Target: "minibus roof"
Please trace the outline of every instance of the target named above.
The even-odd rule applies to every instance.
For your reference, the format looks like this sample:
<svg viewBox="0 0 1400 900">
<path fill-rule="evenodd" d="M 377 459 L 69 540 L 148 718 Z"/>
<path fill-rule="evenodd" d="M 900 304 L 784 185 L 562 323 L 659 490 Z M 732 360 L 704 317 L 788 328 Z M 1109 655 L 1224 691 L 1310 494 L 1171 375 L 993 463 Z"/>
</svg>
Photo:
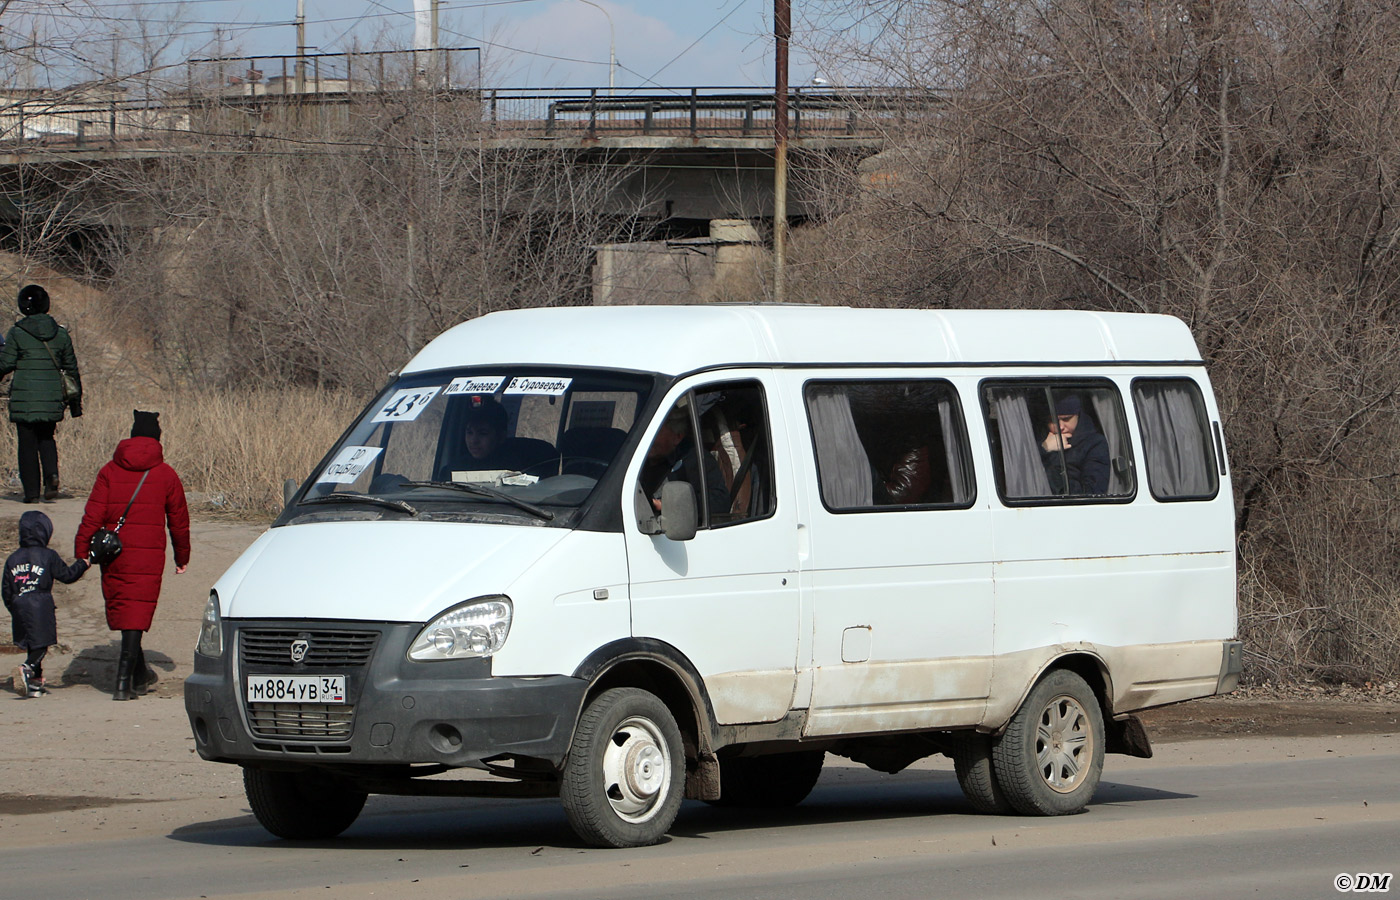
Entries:
<svg viewBox="0 0 1400 900">
<path fill-rule="evenodd" d="M 676 374 L 729 365 L 984 364 L 1107 362 L 1200 362 L 1200 356 L 1191 333 L 1180 319 L 1163 315 L 1056 310 L 950 310 L 884 309 L 768 304 L 711 304 L 682 306 L 553 307 L 496 312 L 456 325 L 431 342 L 402 370 L 406 373 L 465 366 L 530 364 L 613 368 Z"/>
</svg>

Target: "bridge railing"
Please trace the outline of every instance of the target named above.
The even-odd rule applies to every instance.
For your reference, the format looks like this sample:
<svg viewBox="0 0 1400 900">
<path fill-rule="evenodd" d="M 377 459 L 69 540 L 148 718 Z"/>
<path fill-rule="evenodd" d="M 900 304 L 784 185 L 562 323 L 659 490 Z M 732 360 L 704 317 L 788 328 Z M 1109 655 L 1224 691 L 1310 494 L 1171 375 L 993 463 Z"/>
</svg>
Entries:
<svg viewBox="0 0 1400 900">
<path fill-rule="evenodd" d="M 0 101 L 0 144 L 9 145 L 41 144 L 46 145 L 70 145 L 83 149 L 100 144 L 155 140 L 177 136 L 186 140 L 191 129 L 190 109 L 187 104 L 171 105 L 150 101 L 111 100 L 104 102 L 67 99 L 59 97 Z"/>
<path fill-rule="evenodd" d="M 96 145 L 137 142 L 188 141 L 193 133 L 217 136 L 230 130 L 245 135 L 267 124 L 282 130 L 348 123 L 345 108 L 361 101 L 409 95 L 475 97 L 481 80 L 480 50 L 473 47 L 451 47 L 432 50 L 380 51 L 194 59 L 110 84 L 78 86 L 60 90 L 0 90 L 0 144 Z M 282 115 L 282 110 L 296 108 L 296 116 Z"/>
<path fill-rule="evenodd" d="M 553 90 L 453 87 L 443 80 L 424 86 L 422 71 L 401 69 L 399 77 L 370 81 L 356 76 L 353 60 L 341 78 L 309 64 L 307 72 L 267 77 L 255 69 L 233 84 L 225 77 L 201 89 L 172 91 L 157 97 L 135 99 L 113 94 L 104 98 L 81 94 L 0 93 L 0 145 L 87 149 L 137 144 L 182 144 L 197 138 L 285 134 L 335 127 L 353 134 L 359 107 L 405 100 L 478 104 L 481 124 L 486 133 L 505 137 L 590 139 L 636 136 L 768 138 L 772 136 L 776 102 L 771 91 L 722 87 L 659 88 L 648 92 L 610 93 L 606 87 Z M 789 94 L 789 131 L 791 138 L 876 136 L 914 117 L 926 116 L 942 99 L 934 92 L 879 88 L 797 89 Z M 379 67 L 360 60 L 376 76 Z"/>
<path fill-rule="evenodd" d="M 482 79 L 480 50 L 474 47 L 450 47 L 431 50 L 396 50 L 194 59 L 186 62 L 183 93 L 190 98 L 279 96 L 287 100 L 315 95 L 337 95 L 347 99 L 352 95 L 413 90 L 447 92 L 478 89 Z"/>
<path fill-rule="evenodd" d="M 489 123 L 499 130 L 553 137 L 595 137 L 640 135 L 707 137 L 769 137 L 773 134 L 776 100 L 771 90 L 727 87 L 655 88 L 644 93 L 634 88 L 623 94 L 603 87 L 543 91 L 486 89 L 481 97 Z M 817 89 L 796 88 L 789 91 L 789 135 L 794 139 L 818 136 L 858 136 L 880 133 L 902 118 L 924 114 L 942 98 L 933 92 L 882 88 Z"/>
</svg>

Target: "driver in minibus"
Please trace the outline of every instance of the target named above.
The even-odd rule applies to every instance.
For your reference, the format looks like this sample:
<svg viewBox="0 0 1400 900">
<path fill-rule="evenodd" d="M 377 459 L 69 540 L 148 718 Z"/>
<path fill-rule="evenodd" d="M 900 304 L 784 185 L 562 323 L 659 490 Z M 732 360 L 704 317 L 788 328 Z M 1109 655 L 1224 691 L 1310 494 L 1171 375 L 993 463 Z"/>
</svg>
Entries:
<svg viewBox="0 0 1400 900">
<path fill-rule="evenodd" d="M 508 417 L 506 409 L 495 399 L 487 396 L 474 395 L 466 399 L 470 405 L 463 416 L 462 444 L 466 452 L 458 456 L 453 469 L 469 471 L 494 470 L 522 471 L 557 456 L 549 442 L 525 438 L 507 437 Z"/>
</svg>

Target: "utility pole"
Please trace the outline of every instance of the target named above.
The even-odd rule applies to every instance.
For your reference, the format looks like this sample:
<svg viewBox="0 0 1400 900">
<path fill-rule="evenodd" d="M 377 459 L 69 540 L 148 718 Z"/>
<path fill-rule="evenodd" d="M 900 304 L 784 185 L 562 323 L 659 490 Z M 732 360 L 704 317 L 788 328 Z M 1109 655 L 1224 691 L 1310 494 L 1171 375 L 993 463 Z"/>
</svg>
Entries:
<svg viewBox="0 0 1400 900">
<path fill-rule="evenodd" d="M 424 86 L 431 85 L 434 89 L 447 85 L 446 70 L 441 49 L 439 21 L 440 0 L 414 0 L 414 64 L 417 78 L 422 80 Z M 425 65 L 422 60 L 425 51 L 427 61 Z"/>
<path fill-rule="evenodd" d="M 788 63 L 791 32 L 790 16 L 792 0 L 775 0 L 775 114 L 774 123 L 775 157 L 773 234 L 774 274 L 773 296 L 776 303 L 785 302 L 785 252 L 787 225 L 787 153 L 788 131 Z"/>
<path fill-rule="evenodd" d="M 299 96 L 305 93 L 306 86 L 306 52 L 305 29 L 305 0 L 297 0 L 296 27 L 295 91 Z"/>
<path fill-rule="evenodd" d="M 615 29 L 613 20 L 607 9 L 592 0 L 579 0 L 587 5 L 593 6 L 603 12 L 609 24 L 610 36 L 609 63 L 609 97 L 614 95 L 616 62 L 615 43 Z"/>
<path fill-rule="evenodd" d="M 434 88 L 439 89 L 445 87 L 447 81 L 443 55 L 440 42 L 439 23 L 440 0 L 432 0 L 430 10 L 430 34 L 431 60 Z"/>
</svg>

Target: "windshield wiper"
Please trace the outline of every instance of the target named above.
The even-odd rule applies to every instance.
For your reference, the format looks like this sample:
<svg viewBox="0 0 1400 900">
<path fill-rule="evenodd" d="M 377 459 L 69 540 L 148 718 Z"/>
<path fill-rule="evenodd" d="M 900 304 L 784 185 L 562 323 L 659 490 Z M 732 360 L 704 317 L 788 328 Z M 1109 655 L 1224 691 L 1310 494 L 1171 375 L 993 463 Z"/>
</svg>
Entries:
<svg viewBox="0 0 1400 900">
<path fill-rule="evenodd" d="M 377 505 L 407 513 L 411 516 L 416 516 L 420 513 L 416 508 L 404 501 L 353 492 L 337 492 L 318 497 L 300 500 L 299 505 L 306 505 L 335 502 L 362 502 Z"/>
<path fill-rule="evenodd" d="M 503 491 L 473 483 L 449 481 L 407 481 L 399 483 L 399 487 L 420 488 L 437 488 L 448 489 L 501 500 L 548 521 L 554 519 L 554 513 L 541 507 L 515 497 Z"/>
</svg>

